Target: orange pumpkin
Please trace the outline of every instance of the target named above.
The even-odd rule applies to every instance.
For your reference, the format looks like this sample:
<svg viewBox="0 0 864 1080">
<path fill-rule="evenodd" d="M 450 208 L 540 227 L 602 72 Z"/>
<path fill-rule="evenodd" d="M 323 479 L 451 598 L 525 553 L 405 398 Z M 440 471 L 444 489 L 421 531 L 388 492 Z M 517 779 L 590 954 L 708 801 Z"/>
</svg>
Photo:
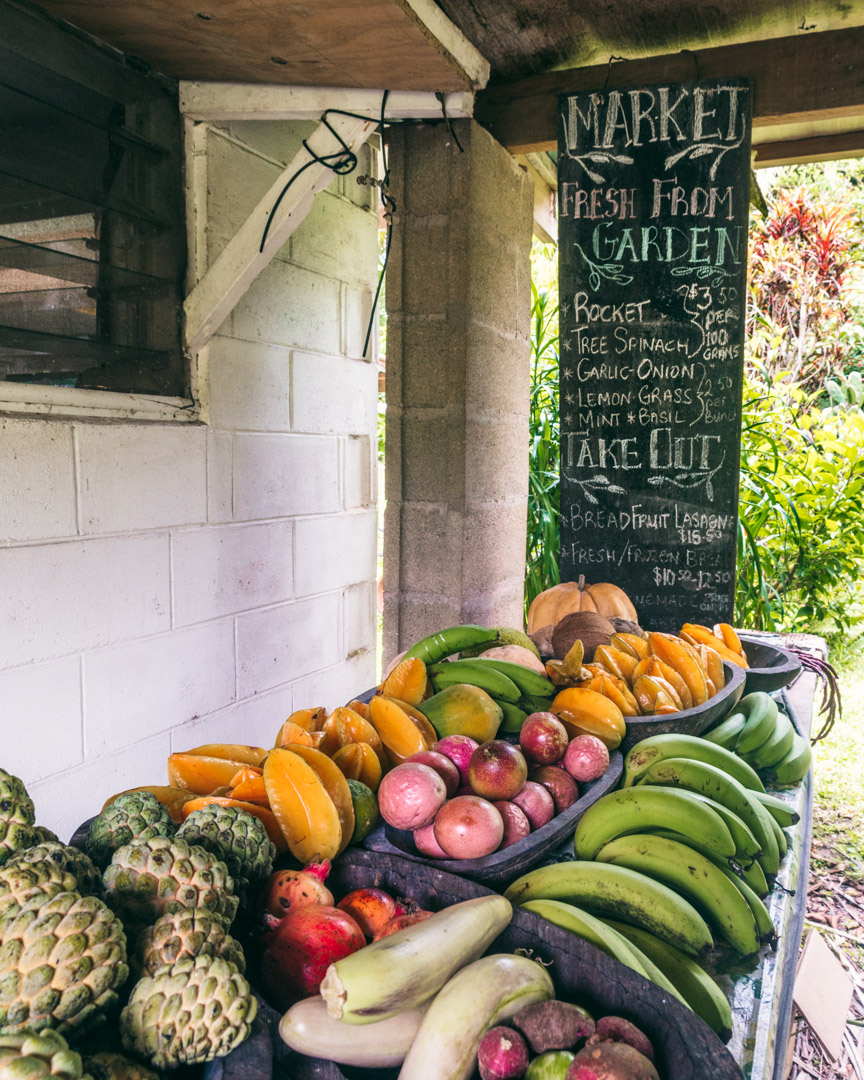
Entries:
<svg viewBox="0 0 864 1080">
<path fill-rule="evenodd" d="M 607 618 L 622 618 L 638 623 L 636 610 L 626 593 L 619 587 L 610 583 L 586 584 L 584 575 L 580 575 L 578 582 L 563 582 L 544 591 L 536 596 L 529 609 L 527 620 L 528 634 L 532 633 L 544 626 L 557 624 L 565 616 L 574 612 L 585 611 L 595 612 Z"/>
</svg>

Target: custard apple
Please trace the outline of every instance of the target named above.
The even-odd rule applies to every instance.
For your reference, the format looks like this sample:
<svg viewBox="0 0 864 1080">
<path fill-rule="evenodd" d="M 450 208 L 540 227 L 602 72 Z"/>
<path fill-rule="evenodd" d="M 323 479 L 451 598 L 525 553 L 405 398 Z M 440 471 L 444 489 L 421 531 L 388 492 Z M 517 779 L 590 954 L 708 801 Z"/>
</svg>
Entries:
<svg viewBox="0 0 864 1080">
<path fill-rule="evenodd" d="M 127 979 L 126 940 L 122 925 L 106 905 L 96 897 L 82 897 L 74 891 L 64 891 L 55 883 L 40 884 L 20 903 L 10 899 L 0 911 L 0 1030 L 19 1032 L 25 1029 L 57 1028 L 61 1033 L 82 1030 L 100 1021 L 118 1004 L 118 990 Z"/>
<path fill-rule="evenodd" d="M 35 815 L 33 803 L 20 779 L 0 769 L 0 867 L 18 851 L 37 843 L 37 838 L 34 826 Z"/>
<path fill-rule="evenodd" d="M 35 825 L 34 830 L 37 844 L 48 842 L 60 843 L 59 837 L 51 830 L 44 826 Z"/>
<path fill-rule="evenodd" d="M 56 891 L 77 891 L 75 876 L 63 867 L 54 863 L 41 861 L 31 864 L 20 864 L 17 856 L 0 869 L 0 913 L 4 912 L 10 905 L 21 905 L 32 895 L 44 890 L 44 886 L 56 886 Z"/>
<path fill-rule="evenodd" d="M 203 909 L 225 917 L 229 924 L 237 912 L 238 900 L 234 893 L 234 883 L 224 863 L 202 847 L 165 836 L 156 836 L 145 840 L 137 840 L 117 850 L 103 876 L 107 903 L 130 925 L 153 923 L 164 914 L 184 909 Z"/>
<path fill-rule="evenodd" d="M 144 975 L 151 975 L 160 967 L 173 964 L 184 958 L 194 958 L 199 955 L 218 956 L 235 964 L 241 973 L 245 972 L 245 958 L 241 946 L 228 932 L 228 925 L 224 918 L 204 910 L 183 910 L 161 916 L 153 926 L 142 931 L 136 943 L 135 960 L 137 966 Z"/>
<path fill-rule="evenodd" d="M 253 881 L 263 880 L 271 874 L 276 852 L 275 847 L 269 839 L 263 823 L 256 817 L 237 807 L 228 807 L 213 803 L 190 814 L 176 835 L 191 844 L 199 844 L 222 860 L 235 880 L 236 888 L 245 888 Z"/>
<path fill-rule="evenodd" d="M 52 865 L 73 875 L 76 883 L 70 887 L 82 895 L 102 895 L 102 875 L 88 856 L 77 848 L 62 844 L 58 841 L 45 841 L 16 854 L 4 869 L 33 865 Z M 3 871 L 0 869 L 0 882 L 3 878 Z"/>
<path fill-rule="evenodd" d="M 10 1033 L 0 1034 L 0 1080 L 43 1080 L 48 1077 L 54 1080 L 93 1080 L 83 1071 L 81 1057 L 69 1048 L 64 1038 L 55 1030 L 47 1029 L 40 1032 L 24 1031 L 17 1034 Z"/>
<path fill-rule="evenodd" d="M 92 1080 L 160 1080 L 159 1075 L 140 1063 L 131 1060 L 118 1053 L 107 1051 L 101 1051 L 97 1053 L 86 1055 L 83 1060 L 83 1065 Z"/>
<path fill-rule="evenodd" d="M 199 956 L 161 967 L 152 976 L 144 977 L 134 986 L 128 1004 L 121 1014 L 120 1025 L 124 1049 L 147 1059 L 158 1069 L 202 1063 L 227 1054 L 248 1037 L 257 1011 L 257 1002 L 246 980 L 232 963 L 217 957 Z"/>
<path fill-rule="evenodd" d="M 143 841 L 156 836 L 172 836 L 176 830 L 176 826 L 164 806 L 150 792 L 133 792 L 121 796 L 93 820 L 87 839 L 87 853 L 97 867 L 103 870 L 110 862 L 115 851 L 133 841 Z"/>
</svg>

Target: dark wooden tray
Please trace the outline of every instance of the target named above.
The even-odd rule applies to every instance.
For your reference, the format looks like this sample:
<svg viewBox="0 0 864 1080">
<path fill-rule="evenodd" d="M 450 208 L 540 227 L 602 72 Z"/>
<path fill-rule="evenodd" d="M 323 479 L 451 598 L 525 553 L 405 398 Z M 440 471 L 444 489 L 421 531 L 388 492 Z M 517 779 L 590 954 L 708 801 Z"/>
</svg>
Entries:
<svg viewBox="0 0 864 1080">
<path fill-rule="evenodd" d="M 626 734 L 621 747 L 624 753 L 640 741 L 651 736 L 668 733 L 682 733 L 695 736 L 702 734 L 728 714 L 741 698 L 745 685 L 745 671 L 737 665 L 723 661 L 727 681 L 723 689 L 703 705 L 679 712 L 657 717 L 628 718 L 626 722 Z"/>
<path fill-rule="evenodd" d="M 771 693 L 787 686 L 797 678 L 802 669 L 801 661 L 792 653 L 778 645 L 762 638 L 750 637 L 745 634 L 739 635 L 750 666 L 745 672 L 745 692 L 749 694 L 756 691 Z"/>
<path fill-rule="evenodd" d="M 533 955 L 551 965 L 549 970 L 560 998 L 582 1004 L 597 1015 L 611 1014 L 624 1016 L 642 1028 L 654 1043 L 662 1080 L 742 1080 L 742 1073 L 718 1038 L 695 1014 L 654 985 L 584 941 L 526 911 L 517 909 L 510 927 L 492 943 L 488 952 L 513 952 L 516 948 L 533 949 Z M 334 864 L 329 882 L 337 895 L 361 887 L 378 886 L 434 910 L 490 892 L 482 885 L 397 856 L 355 850 L 348 852 Z M 278 1035 L 279 1014 L 264 1003 L 260 1020 L 248 1041 L 230 1055 L 207 1066 L 204 1080 L 268 1080 L 267 1060 L 271 1054 L 274 1077 L 296 1080 L 396 1080 L 399 1071 L 354 1069 L 297 1054 L 284 1045 Z"/>
<path fill-rule="evenodd" d="M 508 882 L 539 863 L 561 842 L 572 835 L 577 822 L 588 808 L 602 796 L 617 787 L 623 768 L 623 755 L 617 750 L 610 755 L 610 764 L 603 776 L 590 784 L 581 785 L 581 796 L 575 803 L 544 826 L 507 848 L 480 859 L 465 860 L 445 859 L 431 859 L 417 851 L 411 831 L 396 829 L 388 825 L 379 827 L 366 838 L 363 845 L 369 850 L 390 855 L 398 855 L 415 862 L 433 866 L 437 869 L 493 884 Z"/>
</svg>

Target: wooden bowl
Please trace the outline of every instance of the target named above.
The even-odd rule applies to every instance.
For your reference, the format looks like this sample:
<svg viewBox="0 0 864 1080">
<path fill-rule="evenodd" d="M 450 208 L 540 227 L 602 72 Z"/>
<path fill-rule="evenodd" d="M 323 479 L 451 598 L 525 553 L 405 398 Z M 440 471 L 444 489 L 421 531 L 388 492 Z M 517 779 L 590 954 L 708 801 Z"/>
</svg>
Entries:
<svg viewBox="0 0 864 1080">
<path fill-rule="evenodd" d="M 760 638 L 752 638 L 742 634 L 740 638 L 750 667 L 745 671 L 745 693 L 758 691 L 770 693 L 789 685 L 800 673 L 803 668 L 800 659 L 786 649 Z"/>
<path fill-rule="evenodd" d="M 690 709 L 657 717 L 650 716 L 626 719 L 626 733 L 621 748 L 624 753 L 641 740 L 657 734 L 680 733 L 696 736 L 700 735 L 715 725 L 734 708 L 744 692 L 746 671 L 737 665 L 724 661 L 727 684 L 715 696 L 703 704 Z"/>
<path fill-rule="evenodd" d="M 588 807 L 604 795 L 617 787 L 623 768 L 623 755 L 618 750 L 611 752 L 609 765 L 603 776 L 591 783 L 580 784 L 580 797 L 575 803 L 546 824 L 510 846 L 482 858 L 466 860 L 428 858 L 416 849 L 411 831 L 396 829 L 388 825 L 381 826 L 365 838 L 364 845 L 368 850 L 401 857 L 444 871 L 487 883 L 498 884 L 511 881 L 539 863 L 564 839 L 571 840 L 577 823 Z"/>
<path fill-rule="evenodd" d="M 559 998 L 582 1004 L 594 1015 L 619 1015 L 629 1018 L 653 1040 L 659 1073 L 668 1080 L 742 1080 L 742 1073 L 728 1051 L 706 1024 L 678 1000 L 585 941 L 527 911 L 516 908 L 511 925 L 489 946 L 488 954 L 527 949 L 548 966 Z M 328 882 L 338 897 L 356 888 L 375 886 L 414 901 L 421 907 L 433 911 L 490 892 L 483 885 L 401 858 L 351 848 L 335 862 Z M 251 1038 L 228 1056 L 206 1065 L 203 1080 L 263 1080 L 270 1075 L 291 1080 L 398 1080 L 398 1069 L 358 1069 L 298 1054 L 282 1043 L 278 1035 L 279 1014 L 264 1002 Z"/>
</svg>

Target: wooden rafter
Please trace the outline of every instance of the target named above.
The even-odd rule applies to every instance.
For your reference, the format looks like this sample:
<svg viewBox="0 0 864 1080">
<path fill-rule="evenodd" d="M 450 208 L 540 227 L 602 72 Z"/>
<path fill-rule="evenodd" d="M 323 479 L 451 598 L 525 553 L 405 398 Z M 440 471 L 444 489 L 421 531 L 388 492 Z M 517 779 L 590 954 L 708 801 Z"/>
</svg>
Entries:
<svg viewBox="0 0 864 1080">
<path fill-rule="evenodd" d="M 764 168 L 784 165 L 826 161 L 864 156 L 864 129 L 848 132 L 832 133 L 821 136 L 813 136 L 756 144 L 753 148 L 756 152 L 755 168 Z"/>
<path fill-rule="evenodd" d="M 864 27 L 852 27 L 844 30 L 800 35 L 570 70 L 557 71 L 491 86 L 477 95 L 474 117 L 514 154 L 553 149 L 557 145 L 556 110 L 558 93 L 688 81 L 711 78 L 748 77 L 754 88 L 753 128 L 859 116 L 864 119 Z"/>
</svg>

